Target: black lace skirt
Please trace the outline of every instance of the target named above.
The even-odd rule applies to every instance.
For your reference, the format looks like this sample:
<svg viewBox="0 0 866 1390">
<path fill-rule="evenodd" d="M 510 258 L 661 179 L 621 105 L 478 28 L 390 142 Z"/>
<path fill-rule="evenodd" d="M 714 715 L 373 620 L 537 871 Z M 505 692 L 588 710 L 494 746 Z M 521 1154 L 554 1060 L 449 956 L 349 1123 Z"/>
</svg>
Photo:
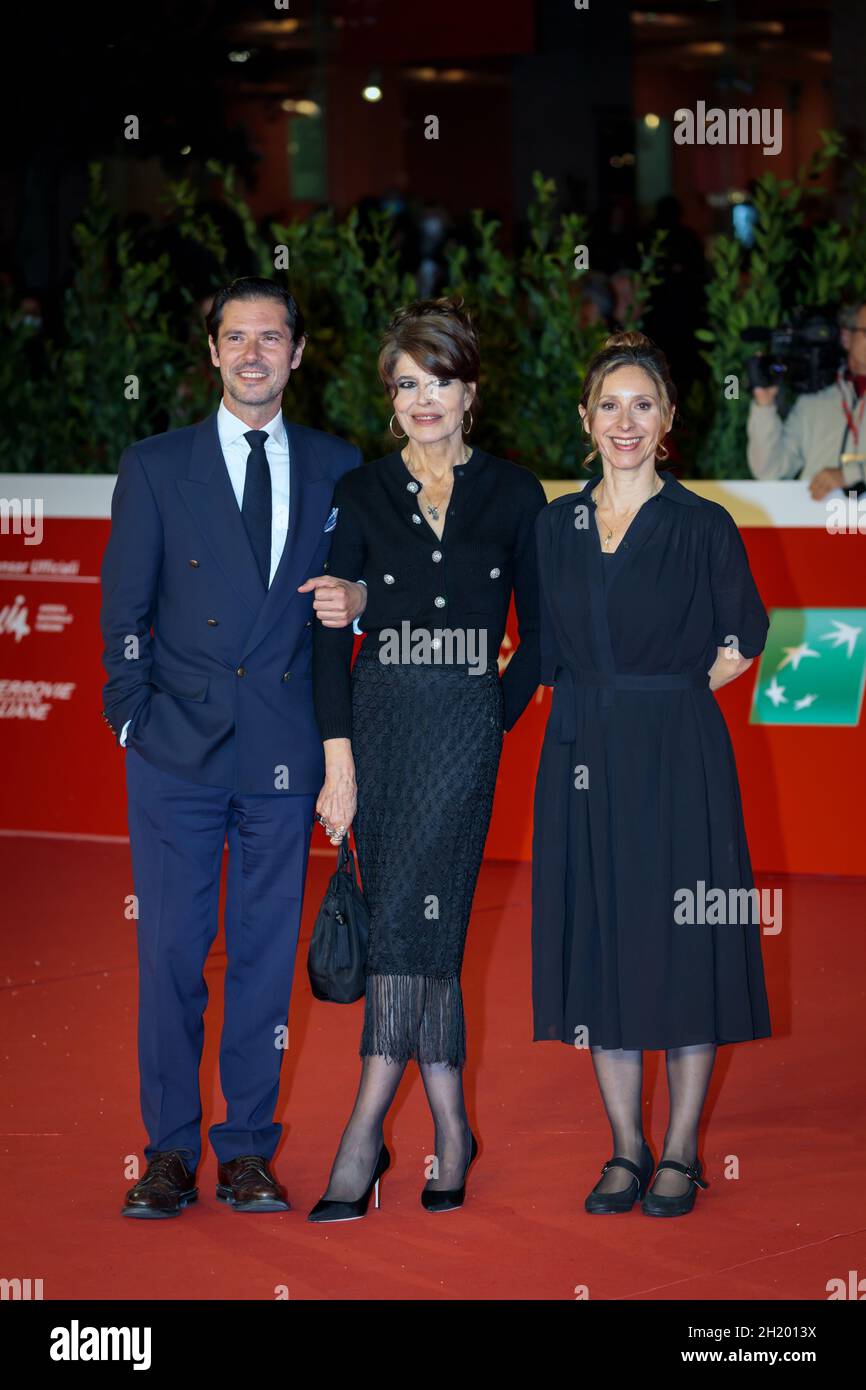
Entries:
<svg viewBox="0 0 866 1390">
<path fill-rule="evenodd" d="M 360 874 L 371 912 L 365 1016 L 359 1055 L 382 1055 L 393 1061 L 443 1062 L 461 1068 L 465 1060 L 465 1028 L 460 978 L 467 927 L 491 814 L 502 741 L 502 692 L 495 660 L 482 675 L 458 665 L 383 664 L 369 637 L 353 667 L 353 747 L 358 787 L 358 805 L 354 827 Z"/>
</svg>

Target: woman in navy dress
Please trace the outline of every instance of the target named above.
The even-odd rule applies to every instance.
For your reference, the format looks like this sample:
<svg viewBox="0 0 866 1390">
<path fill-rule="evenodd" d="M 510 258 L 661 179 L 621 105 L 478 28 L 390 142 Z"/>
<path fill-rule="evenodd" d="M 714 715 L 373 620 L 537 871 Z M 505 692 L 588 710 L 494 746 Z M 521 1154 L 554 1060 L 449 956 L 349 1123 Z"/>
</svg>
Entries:
<svg viewBox="0 0 866 1390">
<path fill-rule="evenodd" d="M 579 491 L 557 499 L 541 512 L 536 523 L 541 591 L 542 683 L 555 687 L 536 785 L 533 854 L 533 1037 L 589 1048 L 611 1128 L 614 1154 L 585 1204 L 590 1213 L 625 1212 L 639 1196 L 648 1215 L 680 1215 L 690 1210 L 703 1177 L 696 1150 L 700 1118 L 718 1046 L 771 1035 L 754 895 L 753 882 L 732 745 L 713 691 L 743 673 L 763 648 L 769 623 L 730 513 L 655 471 L 675 410 L 675 391 L 663 353 L 640 333 L 611 336 L 588 368 L 579 410 L 603 469 Z M 654 1160 L 642 1132 L 642 1050 L 665 1049 L 671 1108 L 661 1163 L 651 1188 Z M 726 911 L 706 911 L 707 894 Z"/>
</svg>

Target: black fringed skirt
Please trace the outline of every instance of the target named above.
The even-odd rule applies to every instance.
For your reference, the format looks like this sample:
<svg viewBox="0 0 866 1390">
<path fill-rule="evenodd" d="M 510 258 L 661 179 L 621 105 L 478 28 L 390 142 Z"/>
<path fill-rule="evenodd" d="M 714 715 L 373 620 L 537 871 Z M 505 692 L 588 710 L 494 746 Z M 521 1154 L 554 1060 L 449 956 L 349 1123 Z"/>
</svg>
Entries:
<svg viewBox="0 0 866 1390">
<path fill-rule="evenodd" d="M 359 1055 L 381 1055 L 391 1060 L 464 1066 L 466 1047 L 460 976 L 471 907 L 491 815 L 503 734 L 502 690 L 495 660 L 479 675 L 466 665 L 383 664 L 369 637 L 352 668 L 353 744 L 359 800 L 354 825 L 360 875 L 371 914 L 364 1024 Z"/>
</svg>

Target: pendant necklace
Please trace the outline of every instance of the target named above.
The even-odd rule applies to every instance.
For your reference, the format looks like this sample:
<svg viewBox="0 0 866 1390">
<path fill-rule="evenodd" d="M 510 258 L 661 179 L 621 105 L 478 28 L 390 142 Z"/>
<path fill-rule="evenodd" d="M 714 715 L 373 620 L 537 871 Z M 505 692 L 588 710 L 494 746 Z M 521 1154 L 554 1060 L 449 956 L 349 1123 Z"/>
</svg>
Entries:
<svg viewBox="0 0 866 1390">
<path fill-rule="evenodd" d="M 613 538 L 614 533 L 612 527 L 603 538 L 602 544 L 605 549 Z M 659 479 L 659 485 L 655 487 L 653 492 L 650 496 L 656 496 L 663 486 L 663 480 Z M 632 514 L 627 514 L 627 520 L 630 519 L 630 515 L 636 515 L 636 512 Z M 636 510 L 640 510 L 639 506 Z"/>
<path fill-rule="evenodd" d="M 425 502 L 425 509 L 435 522 L 440 519 L 439 505 L 435 505 Z M 471 456 L 472 451 L 470 450 L 467 454 L 464 463 L 468 461 Z M 453 477 L 452 479 L 452 487 L 453 485 Z"/>
</svg>

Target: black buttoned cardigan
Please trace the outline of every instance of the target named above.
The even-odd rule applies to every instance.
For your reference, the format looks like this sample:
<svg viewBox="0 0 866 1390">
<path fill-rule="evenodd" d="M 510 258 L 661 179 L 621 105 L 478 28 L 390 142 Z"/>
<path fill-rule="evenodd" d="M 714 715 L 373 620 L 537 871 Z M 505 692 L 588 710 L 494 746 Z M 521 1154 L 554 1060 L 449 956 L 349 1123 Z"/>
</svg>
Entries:
<svg viewBox="0 0 866 1390">
<path fill-rule="evenodd" d="M 539 600 L 534 522 L 547 501 L 540 480 L 527 468 L 474 448 L 468 462 L 454 466 L 454 482 L 441 540 L 424 518 L 422 491 L 398 452 L 344 473 L 335 486 L 333 505 L 339 508 L 326 570 L 336 577 L 367 582 L 368 602 L 359 623 L 367 643 L 378 644 L 382 629 L 400 629 L 407 619 L 415 629 L 486 629 L 488 660 L 496 660 L 504 633 L 510 598 L 514 594 L 519 641 L 502 674 L 504 729 L 512 728 L 540 683 Z M 322 739 L 352 736 L 351 663 L 354 640 L 353 627 L 326 628 L 316 619 L 313 637 L 313 688 L 316 717 Z"/>
</svg>

